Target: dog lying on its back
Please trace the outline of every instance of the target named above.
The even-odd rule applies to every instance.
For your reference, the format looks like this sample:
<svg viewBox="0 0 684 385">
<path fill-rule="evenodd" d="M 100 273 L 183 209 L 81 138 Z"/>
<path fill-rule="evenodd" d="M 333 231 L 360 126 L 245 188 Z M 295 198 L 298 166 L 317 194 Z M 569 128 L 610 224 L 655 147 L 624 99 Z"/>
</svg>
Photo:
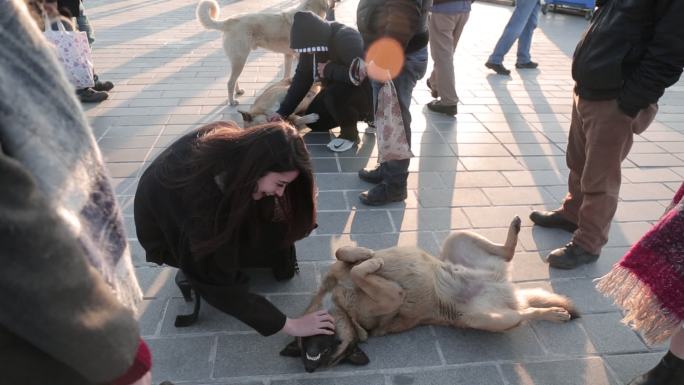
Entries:
<svg viewBox="0 0 684 385">
<path fill-rule="evenodd" d="M 284 99 L 292 82 L 289 78 L 271 85 L 266 88 L 254 101 L 249 111 L 237 110 L 242 116 L 244 123 L 244 127 L 250 127 L 259 124 L 266 123 L 269 116 L 277 111 L 280 105 Z M 287 119 L 290 123 L 298 129 L 302 129 L 308 124 L 316 122 L 319 118 L 318 114 L 313 113 L 301 116 L 306 111 L 313 100 L 320 91 L 321 87 L 320 83 L 315 82 L 295 110 Z"/>
<path fill-rule="evenodd" d="M 459 231 L 452 233 L 446 240 L 438 258 L 414 247 L 396 247 L 375 251 L 360 247 L 342 247 L 336 251 L 337 262 L 331 267 L 318 291 L 305 313 L 321 308 L 323 299 L 330 292 L 334 307 L 330 311 L 336 321 L 335 336 L 326 335 L 298 338 L 281 351 L 282 355 L 301 356 L 307 371 L 345 361 L 357 364 L 367 364 L 368 358 L 357 344 L 370 336 L 376 336 L 408 330 L 422 324 L 429 324 L 471 328 L 495 332 L 508 330 L 527 320 L 545 320 L 555 322 L 565 322 L 579 315 L 569 298 L 540 289 L 516 289 L 511 282 L 508 267 L 514 253 L 520 228 L 520 219 L 516 216 L 510 225 L 506 244 L 496 244 L 473 232 Z"/>
<path fill-rule="evenodd" d="M 323 18 L 330 7 L 331 0 L 302 0 L 301 4 L 297 9 L 276 13 L 261 12 L 241 15 L 222 20 L 215 19 L 219 16 L 219 6 L 215 0 L 202 0 L 196 9 L 197 18 L 206 29 L 215 29 L 223 32 L 223 47 L 231 65 L 231 73 L 227 85 L 230 105 L 238 105 L 235 95 L 242 95 L 245 91 L 240 88 L 237 80 L 240 75 L 247 61 L 250 51 L 259 47 L 284 54 L 284 79 L 290 78 L 292 71 L 292 64 L 296 53 L 290 49 L 290 31 L 292 26 L 294 15 L 297 11 L 310 11 Z"/>
</svg>

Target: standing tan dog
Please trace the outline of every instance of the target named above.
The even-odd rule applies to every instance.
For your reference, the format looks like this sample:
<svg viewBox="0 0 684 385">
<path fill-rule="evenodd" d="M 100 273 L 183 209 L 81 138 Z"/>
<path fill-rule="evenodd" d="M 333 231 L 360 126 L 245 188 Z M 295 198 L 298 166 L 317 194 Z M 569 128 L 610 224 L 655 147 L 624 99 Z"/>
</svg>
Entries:
<svg viewBox="0 0 684 385">
<path fill-rule="evenodd" d="M 284 99 L 292 82 L 291 79 L 285 79 L 276 83 L 269 85 L 254 101 L 249 111 L 238 110 L 243 118 L 245 128 L 250 127 L 254 125 L 266 123 L 269 116 L 277 111 L 280 105 Z M 321 86 L 319 82 L 315 82 L 291 115 L 287 119 L 290 123 L 298 129 L 305 128 L 307 124 L 315 122 L 319 119 L 318 114 L 313 113 L 301 116 L 305 113 L 312 101 L 321 90 Z"/>
<path fill-rule="evenodd" d="M 371 337 L 408 330 L 422 324 L 428 324 L 479 329 L 494 332 L 501 332 L 512 328 L 527 320 L 543 320 L 555 322 L 565 322 L 579 315 L 569 298 L 540 289 L 517 290 L 510 281 L 509 262 L 513 257 L 520 228 L 520 219 L 516 216 L 510 225 L 506 244 L 496 244 L 471 231 L 456 231 L 446 239 L 439 259 L 417 248 L 397 247 L 376 251 L 360 247 L 342 247 L 336 251 L 337 262 L 332 265 L 316 295 L 305 313 L 321 308 L 324 297 L 331 292 L 333 307 L 330 311 L 336 321 L 336 336 L 325 335 L 302 338 L 288 345 L 280 354 L 292 356 L 301 355 L 307 372 L 322 366 L 330 366 L 344 360 L 356 364 L 365 364 L 369 359 L 356 344 Z"/>
<path fill-rule="evenodd" d="M 292 71 L 292 64 L 296 53 L 290 49 L 290 31 L 295 13 L 300 10 L 311 11 L 323 18 L 329 7 L 329 0 L 304 0 L 298 8 L 288 11 L 277 13 L 257 13 L 245 14 L 222 20 L 217 20 L 220 12 L 216 0 L 202 0 L 196 10 L 197 18 L 206 29 L 215 29 L 223 32 L 223 47 L 231 65 L 231 73 L 227 85 L 230 105 L 238 105 L 235 95 L 240 95 L 245 92 L 240 88 L 237 80 L 245 65 L 250 52 L 259 47 L 284 54 L 284 79 L 289 78 Z"/>
</svg>

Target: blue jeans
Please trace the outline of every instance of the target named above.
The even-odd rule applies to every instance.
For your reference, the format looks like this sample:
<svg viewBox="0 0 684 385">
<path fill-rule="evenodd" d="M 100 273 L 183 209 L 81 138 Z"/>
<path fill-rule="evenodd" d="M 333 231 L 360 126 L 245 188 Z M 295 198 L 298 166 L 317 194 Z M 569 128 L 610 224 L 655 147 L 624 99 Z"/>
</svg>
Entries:
<svg viewBox="0 0 684 385">
<path fill-rule="evenodd" d="M 518 40 L 517 63 L 523 64 L 531 61 L 530 50 L 533 32 L 538 23 L 540 4 L 539 0 L 517 0 L 515 9 L 495 47 L 493 52 L 487 61 L 494 64 L 502 64 L 504 57 L 509 51 L 516 39 Z"/>
<path fill-rule="evenodd" d="M 410 147 L 411 139 L 411 131 L 410 126 L 412 118 L 409 109 L 412 96 L 412 92 L 418 80 L 424 77 L 427 69 L 428 55 L 427 45 L 426 47 L 410 53 L 406 55 L 404 66 L 398 76 L 392 80 L 396 89 L 404 125 L 404 129 Z M 408 177 L 409 159 L 399 160 L 383 162 L 380 166 L 384 182 L 388 184 L 406 186 L 406 181 Z M 372 81 L 374 107 L 377 106 L 377 99 L 382 83 Z"/>
</svg>

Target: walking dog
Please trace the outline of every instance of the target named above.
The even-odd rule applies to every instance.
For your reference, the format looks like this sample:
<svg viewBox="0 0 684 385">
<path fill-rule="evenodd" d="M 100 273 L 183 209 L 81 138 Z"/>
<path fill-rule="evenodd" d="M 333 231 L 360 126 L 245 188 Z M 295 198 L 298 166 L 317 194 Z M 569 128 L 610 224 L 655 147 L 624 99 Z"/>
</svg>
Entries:
<svg viewBox="0 0 684 385">
<path fill-rule="evenodd" d="M 290 49 L 290 32 L 295 12 L 300 10 L 309 11 L 323 17 L 330 6 L 330 0 L 303 0 L 298 8 L 284 12 L 274 13 L 262 12 L 238 15 L 224 20 L 218 20 L 219 14 L 219 6 L 215 0 L 202 0 L 199 4 L 196 11 L 198 20 L 205 28 L 218 30 L 223 32 L 223 47 L 231 65 L 231 73 L 227 85 L 230 105 L 238 105 L 235 95 L 242 95 L 245 91 L 239 88 L 238 79 L 245 65 L 250 52 L 259 47 L 284 54 L 284 79 L 290 78 L 295 52 Z"/>
<path fill-rule="evenodd" d="M 308 307 L 306 313 L 322 308 L 323 299 L 330 293 L 333 305 L 329 312 L 335 319 L 335 336 L 321 335 L 296 339 L 280 352 L 283 356 L 301 356 L 306 370 L 310 372 L 319 367 L 331 366 L 343 361 L 359 365 L 369 363 L 368 358 L 357 344 L 369 337 L 401 332 L 425 324 L 470 328 L 496 332 L 506 331 L 528 320 L 543 320 L 561 323 L 580 316 L 569 298 L 540 289 L 516 289 L 510 280 L 509 263 L 513 258 L 521 222 L 517 215 L 511 222 L 505 244 L 496 244 L 471 231 L 458 231 L 451 234 L 444 242 L 440 256 L 435 257 L 418 248 L 408 247 L 396 247 L 375 251 L 360 247 L 341 247 L 335 253 L 337 260 L 326 275 L 321 286 Z"/>
</svg>

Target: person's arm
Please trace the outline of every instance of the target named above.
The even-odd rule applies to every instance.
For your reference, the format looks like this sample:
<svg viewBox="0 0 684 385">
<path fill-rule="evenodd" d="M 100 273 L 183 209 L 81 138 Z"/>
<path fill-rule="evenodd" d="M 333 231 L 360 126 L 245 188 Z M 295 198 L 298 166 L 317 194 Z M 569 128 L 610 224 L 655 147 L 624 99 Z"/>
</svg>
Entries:
<svg viewBox="0 0 684 385">
<path fill-rule="evenodd" d="M 129 372 L 141 347 L 137 323 L 131 310 L 120 304 L 100 275 L 88 262 L 82 246 L 65 227 L 65 223 L 48 203 L 31 176 L 21 164 L 0 151 L 0 210 L 0 302 L 0 325 L 54 359 L 63 363 L 93 383 L 109 383 Z"/>
<path fill-rule="evenodd" d="M 311 87 L 313 83 L 313 54 L 300 54 L 298 63 L 292 83 L 288 89 L 286 96 L 277 111 L 280 116 L 285 118 L 292 114 Z"/>
<path fill-rule="evenodd" d="M 677 82 L 681 75 L 684 64 L 684 28 L 680 27 L 684 15 L 684 1 L 670 0 L 668 9 L 660 11 L 662 17 L 656 23 L 653 37 L 649 43 L 645 54 L 639 65 L 631 74 L 629 78 L 625 79 L 622 92 L 618 99 L 618 103 L 621 110 L 630 116 L 635 117 L 639 111 L 651 104 L 656 103 L 663 94 L 666 88 Z M 654 2 L 655 5 L 662 2 Z"/>
<path fill-rule="evenodd" d="M 324 78 L 332 80 L 336 82 L 342 82 L 352 84 L 349 75 L 349 68 L 353 59 L 357 57 L 363 58 L 364 53 L 363 48 L 363 40 L 358 32 L 350 28 L 340 31 L 336 36 L 335 48 L 337 59 L 329 62 L 324 69 Z"/>
</svg>

